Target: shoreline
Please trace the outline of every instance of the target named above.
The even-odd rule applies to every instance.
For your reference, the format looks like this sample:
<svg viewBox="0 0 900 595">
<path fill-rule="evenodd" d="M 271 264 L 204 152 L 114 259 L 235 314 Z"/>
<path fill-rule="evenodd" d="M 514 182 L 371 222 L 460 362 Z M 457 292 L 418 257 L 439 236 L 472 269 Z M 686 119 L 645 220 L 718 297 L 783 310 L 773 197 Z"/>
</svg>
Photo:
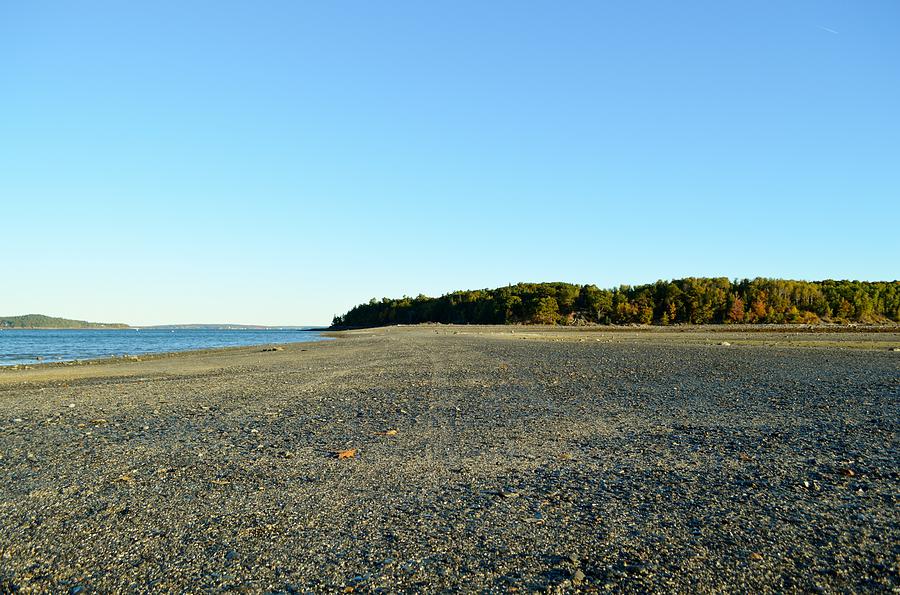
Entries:
<svg viewBox="0 0 900 595">
<path fill-rule="evenodd" d="M 285 343 L 271 343 L 265 342 L 257 344 L 199 348 L 168 351 L 133 353 L 128 353 L 90 358 L 78 358 L 50 361 L 41 361 L 29 363 L 6 364 L 0 363 L 0 374 L 6 371 L 13 371 L 62 367 L 66 368 L 97 365 L 127 361 L 148 361 L 153 359 L 168 358 L 183 354 L 212 354 L 218 352 L 225 352 L 229 350 L 248 349 L 270 346 L 300 345 L 318 342 L 331 339 L 324 336 L 324 331 L 311 329 L 297 332 L 319 332 L 319 338 L 308 341 L 293 341 Z M 110 329 L 57 329 L 61 330 L 112 330 Z M 50 329 L 15 329 L 19 330 L 52 330 Z"/>
<path fill-rule="evenodd" d="M 113 370 L 130 376 L 139 373 L 141 364 L 156 369 L 162 367 L 170 374 L 178 374 L 179 364 L 191 369 L 194 360 L 227 365 L 233 360 L 264 355 L 269 357 L 283 350 L 270 351 L 262 348 L 282 347 L 284 351 L 304 351 L 308 347 L 343 339 L 361 338 L 407 332 L 426 331 L 440 335 L 476 336 L 497 340 L 530 340 L 550 343 L 555 342 L 656 342 L 714 346 L 725 340 L 733 347 L 794 348 L 801 349 L 892 351 L 900 349 L 900 328 L 891 330 L 876 330 L 868 327 L 842 330 L 830 333 L 816 330 L 787 332 L 782 325 L 756 325 L 751 328 L 738 328 L 727 325 L 662 326 L 627 327 L 617 326 L 483 325 L 451 325 L 427 323 L 418 325 L 400 325 L 340 330 L 322 330 L 318 340 L 286 343 L 268 343 L 140 354 L 28 364 L 0 365 L 0 385 L 14 383 L 25 376 L 44 377 L 43 372 L 59 371 L 54 377 L 64 379 L 68 376 L 82 378 L 93 377 L 85 370 L 97 370 L 97 376 L 109 376 Z M 797 335 L 793 340 L 786 335 Z"/>
</svg>

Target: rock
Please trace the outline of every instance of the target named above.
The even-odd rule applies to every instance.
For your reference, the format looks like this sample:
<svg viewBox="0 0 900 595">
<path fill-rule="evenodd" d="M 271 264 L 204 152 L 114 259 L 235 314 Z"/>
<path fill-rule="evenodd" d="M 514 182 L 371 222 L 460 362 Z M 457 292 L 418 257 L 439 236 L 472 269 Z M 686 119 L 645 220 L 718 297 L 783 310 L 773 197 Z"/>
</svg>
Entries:
<svg viewBox="0 0 900 595">
<path fill-rule="evenodd" d="M 228 561 L 232 561 L 236 560 L 239 556 L 237 552 L 233 549 L 231 549 L 226 553 L 225 558 Z"/>
<path fill-rule="evenodd" d="M 578 569 L 574 574 L 572 580 L 574 584 L 581 584 L 585 580 L 586 576 L 582 570 Z"/>
<path fill-rule="evenodd" d="M 732 343 L 725 341 L 723 341 L 718 344 L 721 346 L 730 346 L 731 344 Z"/>
</svg>

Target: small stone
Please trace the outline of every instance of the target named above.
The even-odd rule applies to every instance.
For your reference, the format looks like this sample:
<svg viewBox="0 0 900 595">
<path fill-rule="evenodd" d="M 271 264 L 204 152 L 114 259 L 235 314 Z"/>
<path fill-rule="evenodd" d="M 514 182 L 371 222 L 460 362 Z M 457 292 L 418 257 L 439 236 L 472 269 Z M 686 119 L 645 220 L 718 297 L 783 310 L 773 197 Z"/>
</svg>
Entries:
<svg viewBox="0 0 900 595">
<path fill-rule="evenodd" d="M 732 343 L 725 341 L 723 341 L 718 344 L 721 346 L 730 346 L 731 344 Z"/>
<path fill-rule="evenodd" d="M 225 558 L 228 561 L 232 561 L 238 558 L 238 554 L 235 550 L 231 549 L 226 553 Z"/>
<path fill-rule="evenodd" d="M 583 571 L 579 569 L 574 574 L 572 579 L 574 584 L 580 584 L 584 581 L 586 577 Z"/>
</svg>

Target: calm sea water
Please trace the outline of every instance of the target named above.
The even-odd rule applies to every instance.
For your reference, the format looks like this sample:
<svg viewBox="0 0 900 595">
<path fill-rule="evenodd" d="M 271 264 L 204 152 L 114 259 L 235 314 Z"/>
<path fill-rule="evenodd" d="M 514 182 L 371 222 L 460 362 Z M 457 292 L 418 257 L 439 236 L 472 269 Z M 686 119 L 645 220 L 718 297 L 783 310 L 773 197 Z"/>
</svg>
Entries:
<svg viewBox="0 0 900 595">
<path fill-rule="evenodd" d="M 181 351 L 212 348 L 315 341 L 323 339 L 318 331 L 290 329 L 241 330 L 199 329 L 154 330 L 114 329 L 30 330 L 20 329 L 0 329 L 0 366 L 8 365 L 101 358 L 115 356 Z"/>
</svg>

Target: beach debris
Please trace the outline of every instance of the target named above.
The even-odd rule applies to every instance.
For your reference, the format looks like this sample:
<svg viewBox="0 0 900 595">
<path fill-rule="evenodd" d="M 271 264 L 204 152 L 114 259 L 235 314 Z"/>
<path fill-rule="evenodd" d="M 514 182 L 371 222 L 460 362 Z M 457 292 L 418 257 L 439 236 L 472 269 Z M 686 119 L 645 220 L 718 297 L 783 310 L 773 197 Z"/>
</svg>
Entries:
<svg viewBox="0 0 900 595">
<path fill-rule="evenodd" d="M 759 553 L 758 552 L 754 552 L 750 554 L 749 558 L 754 561 L 759 561 L 763 560 L 763 556 Z"/>
<path fill-rule="evenodd" d="M 508 488 L 503 489 L 489 490 L 482 491 L 486 494 L 508 499 L 514 499 L 519 497 L 520 493 Z"/>
<path fill-rule="evenodd" d="M 334 453 L 337 459 L 347 459 L 355 457 L 357 450 L 356 448 L 349 448 L 351 449 L 339 450 Z"/>
<path fill-rule="evenodd" d="M 260 351 L 262 352 L 270 352 L 283 351 L 285 347 L 277 346 L 272 346 L 274 347 L 270 347 L 264 348 Z"/>
<path fill-rule="evenodd" d="M 723 341 L 718 344 L 721 346 L 731 346 L 731 343 L 726 341 Z"/>
<path fill-rule="evenodd" d="M 390 430 L 375 432 L 376 435 L 387 436 L 394 436 L 398 434 L 398 430 L 396 429 L 388 429 Z"/>
<path fill-rule="evenodd" d="M 119 477 L 114 480 L 114 482 L 121 483 L 129 483 L 133 481 L 134 481 L 134 477 L 131 475 L 127 473 L 120 475 Z"/>
</svg>

